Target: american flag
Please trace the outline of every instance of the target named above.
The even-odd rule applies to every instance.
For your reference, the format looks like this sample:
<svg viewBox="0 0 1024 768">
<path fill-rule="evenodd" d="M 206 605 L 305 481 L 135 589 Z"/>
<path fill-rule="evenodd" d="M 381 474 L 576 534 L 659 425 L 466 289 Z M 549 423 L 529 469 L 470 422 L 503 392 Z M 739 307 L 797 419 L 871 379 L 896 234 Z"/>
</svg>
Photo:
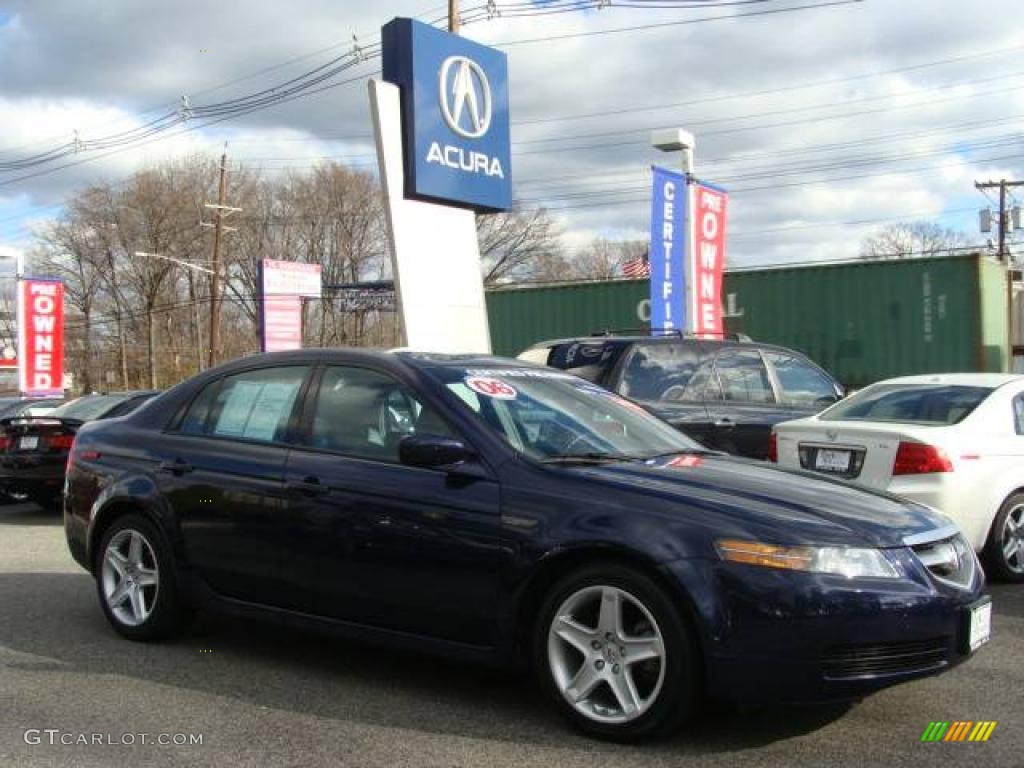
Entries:
<svg viewBox="0 0 1024 768">
<path fill-rule="evenodd" d="M 650 264 L 646 253 L 641 256 L 630 259 L 622 264 L 622 272 L 625 277 L 636 278 L 646 278 L 650 277 Z"/>
</svg>

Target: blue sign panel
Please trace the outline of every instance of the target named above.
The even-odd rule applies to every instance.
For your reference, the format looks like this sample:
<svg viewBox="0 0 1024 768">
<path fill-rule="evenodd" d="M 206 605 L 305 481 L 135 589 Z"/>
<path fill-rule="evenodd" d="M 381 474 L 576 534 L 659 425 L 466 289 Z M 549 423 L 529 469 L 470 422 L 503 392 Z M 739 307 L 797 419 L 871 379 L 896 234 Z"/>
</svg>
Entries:
<svg viewBox="0 0 1024 768">
<path fill-rule="evenodd" d="M 511 182 L 507 63 L 504 53 L 407 18 L 396 18 L 382 28 L 383 78 L 401 88 L 406 197 L 466 207 L 482 211 L 507 210 L 511 205 Z"/>
<path fill-rule="evenodd" d="M 649 256 L 650 276 L 651 329 L 674 330 L 685 331 L 685 252 L 687 216 L 687 181 L 684 175 L 653 166 L 653 190 Z"/>
</svg>

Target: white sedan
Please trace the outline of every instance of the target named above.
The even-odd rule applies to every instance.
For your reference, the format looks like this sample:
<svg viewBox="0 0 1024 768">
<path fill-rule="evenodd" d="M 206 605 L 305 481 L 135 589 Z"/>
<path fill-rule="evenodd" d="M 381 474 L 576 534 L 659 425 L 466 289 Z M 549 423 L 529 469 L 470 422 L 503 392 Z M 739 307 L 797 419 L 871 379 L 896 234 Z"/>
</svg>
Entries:
<svg viewBox="0 0 1024 768">
<path fill-rule="evenodd" d="M 956 521 L 977 550 L 983 552 L 992 573 L 1006 580 L 1024 581 L 1024 376 L 1005 374 L 944 374 L 896 378 L 871 385 L 814 416 L 774 426 L 770 457 L 784 467 L 814 471 L 899 495 L 938 508 Z"/>
</svg>

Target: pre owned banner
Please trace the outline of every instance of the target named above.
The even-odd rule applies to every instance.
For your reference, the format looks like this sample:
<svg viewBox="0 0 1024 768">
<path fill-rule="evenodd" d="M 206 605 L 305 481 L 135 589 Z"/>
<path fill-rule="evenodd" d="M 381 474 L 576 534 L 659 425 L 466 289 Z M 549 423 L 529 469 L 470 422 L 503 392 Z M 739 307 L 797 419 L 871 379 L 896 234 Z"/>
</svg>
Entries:
<svg viewBox="0 0 1024 768">
<path fill-rule="evenodd" d="M 650 245 L 649 253 L 650 273 L 651 328 L 663 330 L 685 330 L 686 290 L 685 286 L 684 253 L 686 226 L 687 192 L 686 178 L 681 174 L 654 166 Z"/>
<path fill-rule="evenodd" d="M 17 307 L 18 325 L 19 388 L 24 395 L 38 396 L 63 394 L 64 309 L 63 305 L 64 287 L 60 280 L 34 279 L 24 279 L 19 282 Z"/>
<path fill-rule="evenodd" d="M 692 283 L 692 331 L 700 337 L 721 338 L 724 332 L 721 300 L 725 254 L 725 236 L 728 196 L 724 190 L 705 183 L 693 183 L 693 239 L 694 245 L 689 272 Z"/>
</svg>

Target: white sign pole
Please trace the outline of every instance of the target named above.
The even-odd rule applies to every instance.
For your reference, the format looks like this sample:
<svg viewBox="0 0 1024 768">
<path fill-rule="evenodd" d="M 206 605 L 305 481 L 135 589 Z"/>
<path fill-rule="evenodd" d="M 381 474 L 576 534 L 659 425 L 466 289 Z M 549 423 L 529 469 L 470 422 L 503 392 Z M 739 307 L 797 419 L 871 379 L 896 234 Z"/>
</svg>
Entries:
<svg viewBox="0 0 1024 768">
<path fill-rule="evenodd" d="M 474 212 L 465 209 L 405 199 L 400 97 L 399 86 L 371 79 L 369 90 L 394 276 L 397 308 L 404 334 L 404 345 L 418 351 L 437 352 L 490 353 L 491 349 Z"/>
</svg>

